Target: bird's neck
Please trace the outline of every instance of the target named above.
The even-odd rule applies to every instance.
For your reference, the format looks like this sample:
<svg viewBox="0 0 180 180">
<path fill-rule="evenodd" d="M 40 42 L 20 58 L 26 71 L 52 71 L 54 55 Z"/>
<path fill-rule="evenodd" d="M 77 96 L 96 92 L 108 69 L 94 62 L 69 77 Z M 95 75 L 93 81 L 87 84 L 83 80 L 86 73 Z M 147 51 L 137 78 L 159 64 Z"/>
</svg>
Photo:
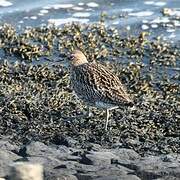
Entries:
<svg viewBox="0 0 180 180">
<path fill-rule="evenodd" d="M 77 60 L 71 64 L 73 64 L 73 66 L 78 67 L 76 66 L 81 66 L 81 65 L 89 63 L 88 62 L 86 58 L 85 60 L 81 61 L 83 60 Z"/>
</svg>

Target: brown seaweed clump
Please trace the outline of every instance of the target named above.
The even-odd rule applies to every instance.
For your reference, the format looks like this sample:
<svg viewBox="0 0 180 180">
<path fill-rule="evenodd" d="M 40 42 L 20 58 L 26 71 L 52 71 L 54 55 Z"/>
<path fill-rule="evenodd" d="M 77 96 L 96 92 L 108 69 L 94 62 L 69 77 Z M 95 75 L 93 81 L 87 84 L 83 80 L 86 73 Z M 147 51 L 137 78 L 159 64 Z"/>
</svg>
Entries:
<svg viewBox="0 0 180 180">
<path fill-rule="evenodd" d="M 102 22 L 89 25 L 69 24 L 61 28 L 51 27 L 41 27 L 25 29 L 24 31 L 18 32 L 10 25 L 5 24 L 0 29 L 1 64 L 0 65 L 0 136 L 8 135 L 11 140 L 16 143 L 26 143 L 30 140 L 38 140 L 47 143 L 52 143 L 59 144 L 58 137 L 62 135 L 72 137 L 78 141 L 80 146 L 86 147 L 89 142 L 99 143 L 107 147 L 110 147 L 118 143 L 123 147 L 133 148 L 138 152 L 142 154 L 147 153 L 154 154 L 159 153 L 180 152 L 180 78 L 179 74 L 180 68 L 180 53 L 178 45 L 174 45 L 158 40 L 150 41 L 144 31 L 137 37 L 121 37 L 120 32 L 114 28 L 106 28 Z M 69 52 L 77 47 L 85 53 L 89 60 L 96 59 L 107 66 L 118 75 L 121 80 L 127 85 L 129 93 L 133 96 L 136 106 L 134 109 L 121 109 L 114 111 L 110 130 L 106 135 L 103 131 L 104 119 L 99 111 L 95 109 L 93 111 L 94 116 L 90 118 L 85 117 L 86 107 L 74 95 L 69 84 L 69 73 L 66 65 L 67 55 Z M 38 64 L 36 60 L 40 60 Z"/>
</svg>

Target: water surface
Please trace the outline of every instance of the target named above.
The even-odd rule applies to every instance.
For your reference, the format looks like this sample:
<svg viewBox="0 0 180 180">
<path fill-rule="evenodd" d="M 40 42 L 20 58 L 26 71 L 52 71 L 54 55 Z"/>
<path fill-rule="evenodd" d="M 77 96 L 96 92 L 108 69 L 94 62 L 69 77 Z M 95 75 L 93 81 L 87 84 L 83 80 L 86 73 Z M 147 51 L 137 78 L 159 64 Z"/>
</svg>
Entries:
<svg viewBox="0 0 180 180">
<path fill-rule="evenodd" d="M 8 23 L 12 24 L 20 29 L 26 26 L 37 26 L 41 25 L 54 24 L 57 26 L 61 26 L 66 23 L 76 21 L 83 23 L 90 23 L 99 21 L 101 13 L 105 13 L 109 16 L 106 20 L 106 24 L 117 27 L 128 34 L 138 34 L 141 30 L 150 32 L 151 37 L 161 36 L 170 41 L 174 42 L 180 39 L 180 0 L 153 0 L 155 1 L 147 0 L 118 0 L 102 1 L 96 0 L 92 1 L 88 0 L 50 0 L 52 1 L 44 0 L 33 1 L 27 0 L 22 1 L 18 0 L 0 0 L 0 19 L 2 23 Z M 166 9 L 168 13 L 165 16 L 162 12 Z"/>
</svg>

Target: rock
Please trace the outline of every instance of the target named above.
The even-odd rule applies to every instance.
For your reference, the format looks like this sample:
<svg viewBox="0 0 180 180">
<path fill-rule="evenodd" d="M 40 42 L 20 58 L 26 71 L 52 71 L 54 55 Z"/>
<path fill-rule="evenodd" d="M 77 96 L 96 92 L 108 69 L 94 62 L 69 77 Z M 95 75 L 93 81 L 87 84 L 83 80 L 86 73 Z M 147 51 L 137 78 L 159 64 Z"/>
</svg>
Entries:
<svg viewBox="0 0 180 180">
<path fill-rule="evenodd" d="M 89 165 L 77 163 L 76 165 L 75 163 L 75 170 L 79 172 L 80 173 L 86 174 L 87 173 L 95 172 L 99 171 L 99 169 L 103 168 L 100 166 Z"/>
<path fill-rule="evenodd" d="M 51 177 L 53 176 L 50 177 L 46 177 L 45 180 L 78 180 L 76 176 L 72 175 L 63 175 L 61 176 Z"/>
<path fill-rule="evenodd" d="M 99 176 L 94 173 L 90 173 L 86 174 L 82 173 L 78 173 L 77 175 L 76 173 L 76 178 L 77 176 L 78 180 L 92 180 L 98 178 L 98 177 Z"/>
<path fill-rule="evenodd" d="M 22 162 L 17 162 L 19 163 L 16 163 L 11 166 L 9 178 L 7 179 L 12 180 L 43 180 L 43 167 L 39 164 L 34 164 Z"/>
<path fill-rule="evenodd" d="M 69 160 L 63 161 L 59 160 L 55 158 L 49 156 L 47 157 L 37 157 L 33 156 L 35 157 L 28 157 L 28 161 L 32 163 L 33 163 L 37 162 L 41 164 L 45 167 L 44 169 L 45 173 L 45 177 L 48 177 L 49 179 L 57 177 L 72 175 L 77 173 L 77 171 L 75 169 L 75 164 L 79 162 L 73 161 L 67 161 Z"/>
<path fill-rule="evenodd" d="M 117 143 L 112 144 L 112 148 L 114 149 L 118 148 L 122 148 L 123 146 L 123 144 L 119 142 L 115 142 Z"/>
<path fill-rule="evenodd" d="M 170 155 L 156 156 L 147 156 L 143 158 L 142 158 L 137 155 L 136 157 L 136 153 L 134 154 L 135 156 L 132 156 L 130 157 L 126 155 L 130 153 L 126 153 L 129 151 L 127 151 L 124 156 L 111 163 L 116 164 L 118 164 L 122 166 L 124 166 L 130 169 L 135 171 L 138 176 L 139 177 L 145 179 L 154 179 L 166 177 L 171 176 L 175 178 L 176 178 L 180 177 L 180 164 L 177 158 L 176 160 L 175 157 Z M 118 155 L 117 153 L 114 154 Z M 126 149 L 122 150 L 125 151 L 125 150 Z"/>
<path fill-rule="evenodd" d="M 34 162 L 39 161 L 45 164 L 48 162 L 53 166 L 51 163 L 51 162 L 55 162 L 53 164 L 57 165 L 57 163 L 58 163 L 65 160 L 70 161 L 80 161 L 81 159 L 81 157 L 77 155 L 77 156 L 72 154 L 75 152 L 70 151 L 67 147 L 63 146 L 59 146 L 55 147 L 51 146 L 48 146 L 40 142 L 33 142 L 27 146 L 26 147 L 26 153 L 28 157 L 26 158 L 30 161 Z"/>
<path fill-rule="evenodd" d="M 133 150 L 129 149 L 122 148 L 118 149 L 120 148 L 116 149 L 114 149 L 112 150 L 113 154 L 115 154 L 118 158 L 112 160 L 112 164 L 118 164 L 122 166 L 124 166 L 130 169 L 135 170 L 136 170 L 137 166 L 136 166 L 135 162 L 141 158 L 141 156 Z"/>
<path fill-rule="evenodd" d="M 31 142 L 30 144 L 26 146 L 26 154 L 29 156 L 42 156 L 46 154 L 46 155 L 53 154 L 54 154 L 54 151 L 49 147 L 43 143 L 39 142 Z"/>
<path fill-rule="evenodd" d="M 122 166 L 118 165 L 108 165 L 110 166 L 105 165 L 103 166 L 102 167 L 97 170 L 99 171 L 95 171 L 95 174 L 99 176 L 99 177 L 110 176 L 119 176 L 119 177 L 129 174 L 134 174 L 134 171 Z"/>
<path fill-rule="evenodd" d="M 140 158 L 141 156 L 133 150 L 131 149 L 122 148 L 118 148 L 116 149 L 111 149 L 111 152 L 117 156 L 118 156 L 118 159 L 125 160 L 135 160 Z"/>
<path fill-rule="evenodd" d="M 45 170 L 53 169 L 55 167 L 61 164 L 61 161 L 53 157 L 47 156 L 46 157 L 44 156 L 40 157 L 42 156 L 35 156 L 31 157 L 27 157 L 28 162 L 33 163 L 37 163 L 37 162 L 41 164 L 45 167 L 46 167 Z"/>
<path fill-rule="evenodd" d="M 180 162 L 180 154 L 177 154 L 173 153 L 171 154 L 163 155 L 161 156 L 161 160 L 164 162 Z"/>
<path fill-rule="evenodd" d="M 89 165 L 103 165 L 104 167 L 105 163 L 107 165 L 111 164 L 111 160 L 113 159 L 117 159 L 118 157 L 112 153 L 110 152 L 100 151 L 102 152 L 95 152 L 94 151 L 90 152 L 91 153 L 85 155 L 82 160 L 82 163 Z"/>
<path fill-rule="evenodd" d="M 105 176 L 98 178 L 93 179 L 95 180 L 142 180 L 140 178 L 134 175 L 129 175 L 115 176 L 111 175 L 113 176 Z"/>
<path fill-rule="evenodd" d="M 135 172 L 126 168 L 122 166 L 117 165 L 119 166 L 112 165 L 106 166 L 108 165 L 103 166 L 85 165 L 87 166 L 91 166 L 91 168 L 87 168 L 86 171 L 84 167 L 83 169 L 82 167 L 83 171 L 79 169 L 78 171 L 79 173 L 75 175 L 81 180 L 88 179 L 96 179 L 101 178 L 102 180 L 105 179 L 123 179 L 123 178 L 126 179 L 127 177 L 132 178 L 139 180 L 139 178 L 137 176 L 133 175 Z"/>
<path fill-rule="evenodd" d="M 176 178 L 179 178 L 180 176 L 180 162 L 177 161 L 177 160 L 173 162 L 164 162 L 162 161 L 162 157 L 152 156 L 148 156 L 150 157 L 145 157 L 139 160 L 139 162 L 136 162 L 137 169 L 136 170 L 137 173 L 139 177 L 142 177 L 146 179 L 152 178 L 156 179 L 157 178 L 162 178 L 166 176 L 172 176 Z"/>
<path fill-rule="evenodd" d="M 111 177 L 118 179 L 121 179 L 121 177 L 127 177 L 130 173 L 132 177 L 129 177 L 129 179 L 133 177 L 134 178 L 139 179 L 139 178 L 132 174 L 135 174 L 135 171 L 122 166 L 118 165 L 111 164 L 112 158 L 116 159 L 118 157 L 110 152 L 104 151 L 102 152 L 89 152 L 86 154 L 84 154 L 84 158 L 82 162 L 80 162 L 85 164 L 75 164 L 75 169 L 76 169 L 78 173 L 76 174 L 77 178 L 81 180 L 87 179 L 94 179 L 102 177 L 102 179 L 106 177 L 106 176 L 110 178 Z"/>
<path fill-rule="evenodd" d="M 0 177 L 6 177 L 4 176 L 8 175 L 9 171 L 9 165 L 11 164 L 16 160 L 21 158 L 21 157 L 14 153 L 10 151 L 6 150 L 4 150 L 0 149 Z"/>
<path fill-rule="evenodd" d="M 68 147 L 64 145 L 50 145 L 48 146 L 43 143 L 39 142 L 32 142 L 27 145 L 23 145 L 22 148 L 12 144 L 5 140 L 0 140 L 0 177 L 6 177 L 9 172 L 9 165 L 17 161 L 23 160 L 33 164 L 38 163 L 44 166 L 45 180 L 85 180 L 83 179 L 92 180 L 92 179 L 99 180 L 120 180 L 118 179 L 131 180 L 149 179 L 160 180 L 179 180 L 180 174 L 180 154 L 171 154 L 155 156 L 148 156 L 142 157 L 137 153 L 133 150 L 124 148 L 120 148 L 120 146 L 110 149 L 103 149 L 99 144 L 89 143 L 84 149 L 77 145 L 70 145 L 74 147 Z"/>
<path fill-rule="evenodd" d="M 158 178 L 154 180 L 179 180 L 180 178 L 179 177 L 167 176 L 163 176 L 163 178 Z"/>
<path fill-rule="evenodd" d="M 72 148 L 68 148 L 67 146 L 63 145 L 58 145 L 60 146 L 56 146 L 57 150 L 62 153 L 69 153 L 73 152 Z M 76 150 L 77 152 L 77 149 Z"/>
<path fill-rule="evenodd" d="M 78 143 L 78 141 L 77 141 L 71 137 L 62 135 L 56 135 L 52 141 L 54 144 L 59 145 L 63 145 L 69 147 L 75 147 Z"/>
<path fill-rule="evenodd" d="M 1 139 L 0 142 L 0 148 L 1 150 L 14 151 L 18 152 L 19 151 L 19 147 L 18 146 L 14 144 L 14 145 L 8 142 L 10 141 L 3 139 Z"/>
<path fill-rule="evenodd" d="M 57 179 L 61 180 L 63 178 L 68 177 L 70 180 L 70 178 L 74 178 L 74 174 L 75 174 L 78 172 L 74 170 L 70 170 L 66 168 L 61 168 L 63 169 L 56 169 L 49 171 L 45 171 L 45 180 L 59 180 Z"/>
<path fill-rule="evenodd" d="M 89 145 L 88 150 L 91 151 L 101 151 L 102 149 L 101 145 L 93 143 L 89 143 Z"/>
<path fill-rule="evenodd" d="M 61 159 L 62 157 L 62 159 L 68 156 L 69 153 L 70 155 L 70 152 L 68 148 L 64 146 L 59 147 L 55 146 L 56 147 L 50 146 L 48 146 L 43 143 L 39 142 L 31 142 L 30 144 L 26 146 L 26 152 L 27 156 L 45 156 L 56 157 L 57 159 Z"/>
</svg>

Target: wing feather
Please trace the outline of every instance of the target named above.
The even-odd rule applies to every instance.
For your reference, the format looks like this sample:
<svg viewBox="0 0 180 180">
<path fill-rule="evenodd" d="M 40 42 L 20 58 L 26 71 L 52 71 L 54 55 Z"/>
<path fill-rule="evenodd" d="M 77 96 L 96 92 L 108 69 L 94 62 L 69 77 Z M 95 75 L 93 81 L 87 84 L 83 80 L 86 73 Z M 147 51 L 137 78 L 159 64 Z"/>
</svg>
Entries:
<svg viewBox="0 0 180 180">
<path fill-rule="evenodd" d="M 95 63 L 88 63 L 77 67 L 73 70 L 74 74 L 73 72 L 72 83 L 74 84 L 73 87 L 75 91 L 81 99 L 94 103 L 98 101 L 111 104 L 120 105 L 125 104 L 131 102 L 131 100 L 126 90 L 117 76 L 112 73 L 107 69 L 103 65 Z"/>
</svg>

